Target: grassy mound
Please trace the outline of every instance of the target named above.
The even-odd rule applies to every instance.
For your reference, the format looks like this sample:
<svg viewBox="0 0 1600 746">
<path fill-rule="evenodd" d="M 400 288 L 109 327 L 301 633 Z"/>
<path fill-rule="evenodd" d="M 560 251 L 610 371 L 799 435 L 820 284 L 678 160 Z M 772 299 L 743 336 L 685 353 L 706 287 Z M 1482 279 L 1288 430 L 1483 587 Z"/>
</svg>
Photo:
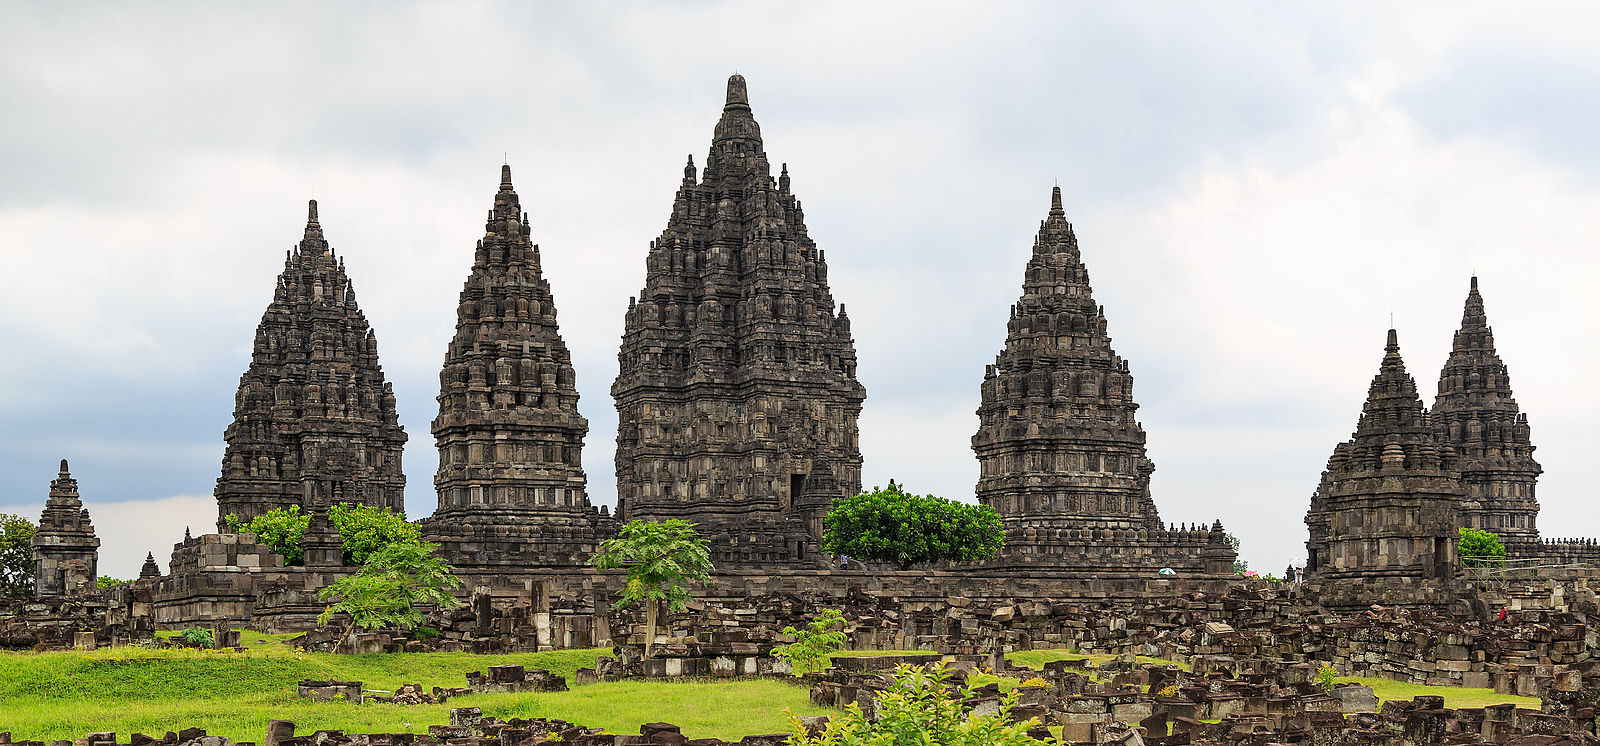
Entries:
<svg viewBox="0 0 1600 746">
<path fill-rule="evenodd" d="M 94 731 L 161 733 L 189 726 L 237 740 L 260 741 L 269 719 L 293 720 L 301 733 L 322 727 L 355 732 L 425 732 L 429 725 L 446 724 L 451 706 L 475 706 L 494 717 L 552 717 L 627 735 L 646 722 L 665 721 L 681 725 L 687 737 L 736 739 L 744 735 L 787 732 L 786 707 L 800 714 L 825 714 L 811 705 L 805 689 L 781 681 L 763 680 L 604 683 L 556 693 L 472 694 L 443 705 L 413 706 L 309 702 L 295 696 L 295 684 L 302 679 L 360 680 L 367 689 L 393 690 L 405 682 L 429 686 L 465 686 L 465 673 L 504 663 L 548 669 L 571 680 L 577 668 L 591 666 L 605 651 L 592 649 L 482 656 L 465 653 L 386 654 L 352 656 L 298 652 L 276 642 L 282 638 L 245 633 L 246 652 L 114 648 L 90 652 L 0 653 L 0 731 L 11 731 L 15 740 L 72 739 Z"/>
</svg>

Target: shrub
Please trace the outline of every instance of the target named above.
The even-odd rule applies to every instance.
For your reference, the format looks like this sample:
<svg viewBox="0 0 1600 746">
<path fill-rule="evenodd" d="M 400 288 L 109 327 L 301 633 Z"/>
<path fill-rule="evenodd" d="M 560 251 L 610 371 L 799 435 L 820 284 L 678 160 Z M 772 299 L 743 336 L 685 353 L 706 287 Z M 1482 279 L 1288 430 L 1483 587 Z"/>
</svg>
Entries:
<svg viewBox="0 0 1600 746">
<path fill-rule="evenodd" d="M 421 542 L 420 530 L 414 525 L 407 522 L 404 516 L 388 508 L 380 508 L 359 504 L 340 503 L 330 506 L 328 510 L 329 521 L 342 538 L 342 545 L 347 565 L 363 566 L 374 553 L 392 544 Z"/>
<path fill-rule="evenodd" d="M 878 488 L 852 497 L 836 499 L 824 520 L 823 550 L 833 554 L 894 563 L 903 570 L 917 563 L 944 561 L 976 561 L 993 557 L 1004 544 L 1004 532 L 998 515 L 990 507 L 963 503 L 930 495 L 920 496 L 906 492 L 891 480 L 887 488 Z"/>
<path fill-rule="evenodd" d="M 931 669 L 902 665 L 896 668 L 891 686 L 878 695 L 877 720 L 869 721 L 856 703 L 849 704 L 845 712 L 830 719 L 823 732 L 811 735 L 790 710 L 792 734 L 786 742 L 788 746 L 868 746 L 908 744 L 935 744 L 939 746 L 1044 746 L 1051 743 L 1028 736 L 1028 731 L 1040 724 L 1035 717 L 1017 724 L 1011 721 L 1010 714 L 1018 699 L 1015 690 L 1003 696 L 998 712 L 982 715 L 971 712 L 971 705 L 978 696 L 975 685 L 971 683 L 959 688 L 949 683 L 951 677 L 947 668 L 941 664 Z"/>
<path fill-rule="evenodd" d="M 274 552 L 283 556 L 287 564 L 298 565 L 303 561 L 302 541 L 310 523 L 310 515 L 302 513 L 298 504 L 285 508 L 279 508 L 257 516 L 248 521 L 243 521 L 235 514 L 229 514 L 223 518 L 229 532 L 254 534 L 258 543 L 269 547 Z"/>
<path fill-rule="evenodd" d="M 181 633 L 180 638 L 185 644 L 202 648 L 211 648 L 215 646 L 214 632 L 208 628 L 195 626 L 187 629 Z"/>
<path fill-rule="evenodd" d="M 1022 682 L 1019 686 L 1036 687 L 1048 687 L 1048 682 L 1042 678 L 1038 677 L 1032 677 Z"/>
<path fill-rule="evenodd" d="M 1315 678 L 1315 683 L 1325 691 L 1331 691 L 1334 687 L 1336 683 L 1337 672 L 1333 666 L 1329 664 L 1323 664 L 1317 671 Z"/>
<path fill-rule="evenodd" d="M 801 630 L 788 625 L 782 630 L 782 634 L 795 638 L 795 643 L 776 647 L 771 655 L 789 662 L 796 677 L 825 668 L 829 662 L 829 655 L 840 648 L 847 638 L 842 628 L 846 622 L 841 611 L 836 609 L 824 609 Z"/>
<path fill-rule="evenodd" d="M 1462 527 L 1459 532 L 1458 556 L 1462 567 L 1477 567 L 1486 566 L 1505 558 L 1506 550 L 1498 535 L 1489 531 Z"/>
<path fill-rule="evenodd" d="M 133 581 L 105 576 L 98 576 L 96 580 L 97 589 L 109 589 L 128 584 Z"/>
</svg>

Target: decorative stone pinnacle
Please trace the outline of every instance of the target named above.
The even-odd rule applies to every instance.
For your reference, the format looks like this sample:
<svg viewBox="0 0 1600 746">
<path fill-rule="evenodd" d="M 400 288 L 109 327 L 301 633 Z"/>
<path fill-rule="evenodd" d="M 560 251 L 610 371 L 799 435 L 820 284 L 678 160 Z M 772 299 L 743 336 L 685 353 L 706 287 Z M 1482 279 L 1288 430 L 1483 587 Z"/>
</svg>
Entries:
<svg viewBox="0 0 1600 746">
<path fill-rule="evenodd" d="M 725 108 L 743 107 L 749 109 L 749 104 L 745 79 L 742 75 L 734 74 L 728 79 Z"/>
<path fill-rule="evenodd" d="M 1064 210 L 1062 202 L 1061 192 L 1059 186 L 1055 186 L 1052 191 L 1052 197 L 1050 213 L 1051 216 L 1059 216 L 1064 217 Z"/>
<path fill-rule="evenodd" d="M 501 191 L 512 191 L 512 186 L 511 170 L 508 164 L 502 166 L 500 187 L 501 185 Z"/>
</svg>

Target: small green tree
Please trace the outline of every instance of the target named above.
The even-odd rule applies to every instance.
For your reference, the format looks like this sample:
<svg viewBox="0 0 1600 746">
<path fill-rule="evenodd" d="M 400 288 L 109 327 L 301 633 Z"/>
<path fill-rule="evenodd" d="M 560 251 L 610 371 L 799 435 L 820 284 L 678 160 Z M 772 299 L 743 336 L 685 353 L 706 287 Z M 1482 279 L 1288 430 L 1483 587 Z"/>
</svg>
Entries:
<svg viewBox="0 0 1600 746">
<path fill-rule="evenodd" d="M 1318 669 L 1315 675 L 1315 682 L 1319 687 L 1325 691 L 1331 691 L 1335 688 L 1337 675 L 1336 669 L 1331 664 L 1323 664 Z"/>
<path fill-rule="evenodd" d="M 31 544 L 35 531 L 35 525 L 26 518 L 13 514 L 0 514 L 0 595 L 25 596 L 32 594 L 34 581 L 34 563 Z"/>
<path fill-rule="evenodd" d="M 98 576 L 95 581 L 98 589 L 109 589 L 128 584 L 130 580 L 116 578 L 105 576 Z"/>
<path fill-rule="evenodd" d="M 1458 558 L 1463 567 L 1482 567 L 1504 559 L 1506 555 L 1506 550 L 1498 535 L 1489 531 L 1462 527 L 1459 531 Z"/>
<path fill-rule="evenodd" d="M 989 507 L 958 502 L 930 495 L 920 496 L 906 492 L 891 480 L 887 488 L 876 488 L 852 497 L 835 499 L 832 508 L 824 519 L 823 550 L 829 553 L 865 559 L 891 562 L 904 570 L 917 563 L 941 561 L 976 561 L 993 557 L 1004 544 L 1004 532 L 998 515 Z"/>
<path fill-rule="evenodd" d="M 328 510 L 329 522 L 340 535 L 346 562 L 351 565 L 363 565 L 372 554 L 392 544 L 420 541 L 420 531 L 416 526 L 406 521 L 405 517 L 388 508 L 380 508 L 359 504 L 340 503 L 330 506 Z"/>
<path fill-rule="evenodd" d="M 973 683 L 958 687 L 950 683 L 951 675 L 942 663 L 930 670 L 906 665 L 896 667 L 891 686 L 878 695 L 876 720 L 867 719 L 857 703 L 850 703 L 844 713 L 831 718 L 820 733 L 811 735 L 793 712 L 786 710 L 792 722 L 792 734 L 786 742 L 787 746 L 893 746 L 916 744 L 944 746 L 1053 746 L 1054 742 L 1034 738 L 1027 733 L 1040 724 L 1037 718 L 1012 723 L 1011 713 L 1017 703 L 1018 693 L 1014 690 L 1004 695 L 997 712 L 982 715 L 972 711 L 974 702 L 980 697 Z"/>
<path fill-rule="evenodd" d="M 417 629 L 425 619 L 418 606 L 424 604 L 451 607 L 456 603 L 449 590 L 461 586 L 461 580 L 453 574 L 453 567 L 435 554 L 438 545 L 413 541 L 393 543 L 371 554 L 356 573 L 341 579 L 320 590 L 318 595 L 325 601 L 334 601 L 318 617 L 318 626 L 326 626 L 335 614 L 349 614 L 349 622 L 335 646 L 336 650 L 347 645 L 357 629 Z"/>
<path fill-rule="evenodd" d="M 292 505 L 286 508 L 278 508 L 257 516 L 248 521 L 243 521 L 235 514 L 231 513 L 224 517 L 224 522 L 230 532 L 255 534 L 257 542 L 269 547 L 274 552 L 283 556 L 287 564 L 298 565 L 303 561 L 302 541 L 310 523 L 310 515 L 302 513 L 300 506 Z"/>
<path fill-rule="evenodd" d="M 775 647 L 771 654 L 790 663 L 794 675 L 801 676 L 808 672 L 821 670 L 827 666 L 832 652 L 839 650 L 847 638 L 843 630 L 845 619 L 841 611 L 836 609 L 824 609 L 801 630 L 789 625 L 782 629 L 782 634 L 794 638 L 796 642 Z"/>
<path fill-rule="evenodd" d="M 690 597 L 689 582 L 709 582 L 712 567 L 706 543 L 698 534 L 693 523 L 677 519 L 657 521 L 633 520 L 622 526 L 617 537 L 603 541 L 599 553 L 590 561 L 598 570 L 625 569 L 626 581 L 620 595 L 625 603 L 643 603 L 646 615 L 645 656 L 650 656 L 656 631 L 658 607 L 664 601 L 671 610 L 682 610 Z"/>
</svg>

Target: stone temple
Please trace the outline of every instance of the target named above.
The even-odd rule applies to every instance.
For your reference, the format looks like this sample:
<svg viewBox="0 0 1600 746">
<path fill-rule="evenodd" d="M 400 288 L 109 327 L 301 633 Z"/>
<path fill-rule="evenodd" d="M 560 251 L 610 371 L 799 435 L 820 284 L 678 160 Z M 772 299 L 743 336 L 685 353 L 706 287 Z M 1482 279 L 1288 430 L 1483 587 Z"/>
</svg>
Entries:
<svg viewBox="0 0 1600 746">
<path fill-rule="evenodd" d="M 977 498 L 1001 515 L 1007 534 L 1002 563 L 1115 571 L 1169 568 L 1202 572 L 1210 543 L 1226 540 L 1221 526 L 1184 530 L 1164 526 L 1150 495 L 1149 482 L 1155 467 L 1145 451 L 1146 435 L 1137 419 L 1130 366 L 1112 349 L 1103 307 L 1096 304 L 1072 225 L 1067 221 L 1059 187 L 1053 190 L 1049 212 L 1039 229 L 1025 272 L 1021 299 L 1012 306 L 1004 349 L 985 371 L 978 414 L 981 425 L 971 444 L 981 464 Z M 1219 571 L 1230 571 L 1234 555 L 1225 544 L 1210 551 Z"/>
<path fill-rule="evenodd" d="M 775 180 L 741 75 L 728 81 L 726 103 L 701 174 L 690 159 L 665 229 L 649 249 L 645 287 L 628 308 L 613 393 L 619 417 L 616 457 L 618 515 L 624 520 L 677 518 L 693 521 L 710 540 L 714 561 L 726 566 L 762 567 L 816 564 L 822 517 L 835 497 L 857 493 L 861 484 L 857 420 L 866 392 L 856 378 L 856 357 L 844 305 L 835 312 L 824 255 L 809 236 L 786 166 Z"/>
<path fill-rule="evenodd" d="M 358 306 L 352 284 L 324 236 L 313 199 L 301 242 L 289 253 L 269 305 L 257 328 L 251 362 L 240 382 L 233 421 L 225 433 L 226 448 L 215 493 L 219 506 L 219 530 L 226 530 L 226 517 L 232 513 L 244 521 L 277 508 L 351 502 L 403 511 L 404 475 L 400 461 L 407 436 L 398 422 L 392 386 L 383 379 L 375 335 Z"/>
<path fill-rule="evenodd" d="M 423 525 L 424 533 L 465 571 L 505 570 L 535 566 L 583 566 L 595 550 L 608 516 L 590 506 L 581 458 L 588 421 L 577 411 L 578 397 L 570 354 L 560 335 L 550 285 L 543 276 L 538 245 L 532 243 L 530 223 L 512 186 L 510 166 L 503 166 L 499 186 L 458 304 L 456 333 L 447 350 L 440 377 L 439 412 L 431 427 L 439 450 L 439 467 L 435 481 L 439 508 Z"/>
<path fill-rule="evenodd" d="M 1328 585 L 1325 606 L 1358 608 L 1380 602 L 1389 605 L 1444 605 L 1448 600 L 1447 583 L 1455 573 L 1457 531 L 1462 521 L 1464 489 L 1454 450 L 1440 441 L 1401 357 L 1396 331 L 1390 328 L 1381 368 L 1373 380 L 1352 440 L 1338 444 L 1330 458 L 1305 519 L 1309 533 L 1306 577 Z"/>
<path fill-rule="evenodd" d="M 67 595 L 95 588 L 97 573 L 97 552 L 100 542 L 95 533 L 90 517 L 79 496 L 77 482 L 70 474 L 67 461 L 63 459 L 56 479 L 51 482 L 47 501 L 31 543 L 34 562 L 34 591 L 36 596 L 52 596 Z"/>
<path fill-rule="evenodd" d="M 1460 329 L 1455 333 L 1451 353 L 1441 372 L 1432 416 L 1437 434 L 1459 456 L 1459 467 L 1466 489 L 1463 511 L 1465 526 L 1491 531 L 1499 535 L 1511 555 L 1537 554 L 1539 539 L 1535 486 L 1542 469 L 1534 459 L 1528 415 L 1522 414 L 1512 394 L 1507 367 L 1496 352 L 1492 330 L 1488 325 L 1477 278 L 1472 278 Z"/>
</svg>

